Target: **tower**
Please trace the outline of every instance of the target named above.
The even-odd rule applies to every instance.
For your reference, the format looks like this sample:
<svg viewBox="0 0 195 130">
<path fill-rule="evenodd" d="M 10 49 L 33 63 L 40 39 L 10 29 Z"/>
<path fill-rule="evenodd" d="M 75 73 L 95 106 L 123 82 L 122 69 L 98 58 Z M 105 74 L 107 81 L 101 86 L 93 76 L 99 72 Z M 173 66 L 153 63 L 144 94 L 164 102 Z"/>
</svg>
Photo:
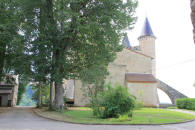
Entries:
<svg viewBox="0 0 195 130">
<path fill-rule="evenodd" d="M 154 76 L 156 76 L 156 61 L 155 57 L 156 59 L 155 54 L 155 42 L 156 38 L 153 32 L 149 22 L 148 18 L 146 17 L 142 31 L 142 32 L 139 38 L 138 37 L 140 48 L 143 54 L 147 55 L 153 58 L 152 63 L 152 71 L 151 71 Z"/>
</svg>

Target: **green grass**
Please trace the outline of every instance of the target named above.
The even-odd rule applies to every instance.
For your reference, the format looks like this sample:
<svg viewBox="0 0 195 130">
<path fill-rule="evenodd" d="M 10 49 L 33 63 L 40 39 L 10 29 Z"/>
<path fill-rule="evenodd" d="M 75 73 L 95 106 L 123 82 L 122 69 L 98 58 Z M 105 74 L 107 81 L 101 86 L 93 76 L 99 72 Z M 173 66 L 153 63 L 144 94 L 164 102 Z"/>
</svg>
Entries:
<svg viewBox="0 0 195 130">
<path fill-rule="evenodd" d="M 177 112 L 167 110 L 163 109 L 149 108 L 142 108 L 142 109 L 134 111 L 132 119 L 130 121 L 128 120 L 121 120 L 114 118 L 106 119 L 102 119 L 94 117 L 92 113 L 92 110 L 88 109 L 80 110 L 71 110 L 73 109 L 64 112 L 64 113 L 55 112 L 45 111 L 41 114 L 44 114 L 52 118 L 57 119 L 63 120 L 69 122 L 79 123 L 96 124 L 159 124 L 170 123 L 183 122 L 183 121 L 195 119 L 195 115 L 188 114 Z"/>
<path fill-rule="evenodd" d="M 176 107 L 168 107 L 165 109 L 179 109 Z"/>
</svg>

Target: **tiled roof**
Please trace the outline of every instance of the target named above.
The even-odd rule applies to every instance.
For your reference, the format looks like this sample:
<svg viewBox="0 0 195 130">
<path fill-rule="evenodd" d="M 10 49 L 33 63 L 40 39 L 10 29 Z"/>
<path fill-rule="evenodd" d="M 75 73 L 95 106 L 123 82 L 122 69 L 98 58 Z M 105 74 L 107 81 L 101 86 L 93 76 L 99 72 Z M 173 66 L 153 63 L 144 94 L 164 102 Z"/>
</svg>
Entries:
<svg viewBox="0 0 195 130">
<path fill-rule="evenodd" d="M 127 82 L 137 82 L 152 83 L 156 83 L 157 81 L 155 77 L 151 74 L 136 73 L 126 73 L 125 78 Z"/>
</svg>

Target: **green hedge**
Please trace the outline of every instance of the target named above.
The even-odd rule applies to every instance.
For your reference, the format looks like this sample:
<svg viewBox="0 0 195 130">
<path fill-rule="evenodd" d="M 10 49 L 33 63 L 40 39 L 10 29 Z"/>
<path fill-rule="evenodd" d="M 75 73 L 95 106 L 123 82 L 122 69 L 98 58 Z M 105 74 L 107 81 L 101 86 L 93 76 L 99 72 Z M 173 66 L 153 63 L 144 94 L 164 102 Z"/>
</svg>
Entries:
<svg viewBox="0 0 195 130">
<path fill-rule="evenodd" d="M 176 102 L 177 107 L 180 109 L 186 109 L 191 110 L 195 110 L 195 98 L 180 98 L 182 99 L 177 99 Z"/>
</svg>

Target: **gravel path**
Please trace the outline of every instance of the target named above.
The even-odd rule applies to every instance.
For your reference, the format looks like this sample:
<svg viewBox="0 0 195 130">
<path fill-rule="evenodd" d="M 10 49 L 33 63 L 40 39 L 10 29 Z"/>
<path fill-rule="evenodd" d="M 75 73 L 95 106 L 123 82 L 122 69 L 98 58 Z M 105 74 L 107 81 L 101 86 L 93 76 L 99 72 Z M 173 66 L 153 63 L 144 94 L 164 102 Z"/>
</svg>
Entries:
<svg viewBox="0 0 195 130">
<path fill-rule="evenodd" d="M 0 113 L 0 130 L 195 130 L 195 121 L 187 123 L 178 124 L 170 125 L 157 125 L 159 126 L 152 125 L 148 126 L 128 125 L 86 125 L 72 124 L 54 121 L 41 118 L 37 116 L 32 112 L 31 108 L 13 108 L 8 111 L 9 112 Z"/>
</svg>

